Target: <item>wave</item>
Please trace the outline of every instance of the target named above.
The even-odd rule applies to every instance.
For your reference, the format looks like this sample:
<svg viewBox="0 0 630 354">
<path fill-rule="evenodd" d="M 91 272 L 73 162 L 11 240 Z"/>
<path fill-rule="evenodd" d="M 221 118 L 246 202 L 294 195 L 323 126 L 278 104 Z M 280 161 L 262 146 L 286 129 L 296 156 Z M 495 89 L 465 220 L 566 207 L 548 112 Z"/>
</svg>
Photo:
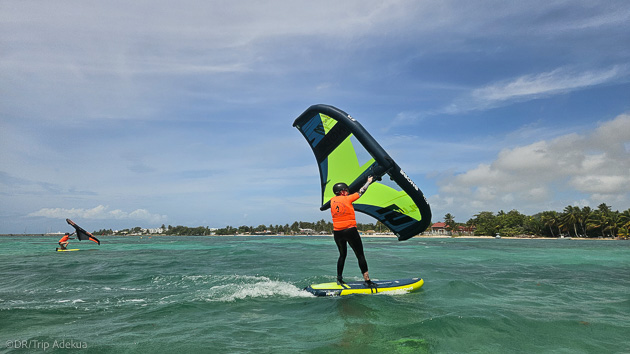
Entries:
<svg viewBox="0 0 630 354">
<path fill-rule="evenodd" d="M 263 276 L 236 276 L 225 284 L 213 286 L 203 294 L 205 301 L 211 301 L 230 302 L 250 298 L 266 298 L 279 296 L 284 297 L 312 297 L 312 295 L 290 283 L 271 279 Z"/>
</svg>

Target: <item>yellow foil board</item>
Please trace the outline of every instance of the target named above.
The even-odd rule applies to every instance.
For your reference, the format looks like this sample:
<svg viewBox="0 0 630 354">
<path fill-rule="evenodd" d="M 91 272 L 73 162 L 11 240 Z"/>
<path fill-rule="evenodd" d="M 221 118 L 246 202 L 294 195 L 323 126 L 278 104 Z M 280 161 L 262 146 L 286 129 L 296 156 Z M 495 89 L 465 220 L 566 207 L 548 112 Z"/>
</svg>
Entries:
<svg viewBox="0 0 630 354">
<path fill-rule="evenodd" d="M 313 284 L 303 289 L 317 296 L 341 296 L 355 294 L 375 294 L 389 292 L 398 292 L 405 293 L 412 292 L 419 289 L 423 286 L 424 282 L 422 278 L 411 278 L 407 279 L 392 280 L 378 281 L 373 281 L 376 285 L 376 287 L 368 287 L 363 281 L 355 282 L 348 282 L 341 285 L 335 282 L 317 284 Z"/>
</svg>

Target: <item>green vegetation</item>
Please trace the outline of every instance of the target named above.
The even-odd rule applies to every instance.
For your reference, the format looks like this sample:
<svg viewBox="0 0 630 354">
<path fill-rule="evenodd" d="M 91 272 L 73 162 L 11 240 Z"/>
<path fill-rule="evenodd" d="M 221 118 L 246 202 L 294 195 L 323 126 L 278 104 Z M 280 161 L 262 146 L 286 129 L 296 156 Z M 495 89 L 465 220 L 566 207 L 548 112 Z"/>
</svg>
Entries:
<svg viewBox="0 0 630 354">
<path fill-rule="evenodd" d="M 475 215 L 465 223 L 457 223 L 454 216 L 449 213 L 444 216 L 445 230 L 451 235 L 473 234 L 477 236 L 491 236 L 498 235 L 510 237 L 517 236 L 540 237 L 561 237 L 603 238 L 616 237 L 626 239 L 630 238 L 630 209 L 621 212 L 613 210 L 603 202 L 596 210 L 589 207 L 567 206 L 562 212 L 552 211 L 544 211 L 531 216 L 524 215 L 516 210 L 495 213 L 488 211 L 483 211 Z M 292 224 L 278 225 L 241 226 L 237 227 L 227 226 L 223 228 L 213 229 L 204 226 L 194 227 L 164 225 L 160 228 L 154 229 L 145 229 L 138 227 L 118 231 L 108 230 L 95 231 L 94 235 L 132 235 L 151 234 L 174 235 L 180 236 L 193 235 L 201 236 L 208 235 L 267 235 L 326 234 L 332 234 L 333 228 L 332 223 L 323 219 L 316 222 L 296 222 Z M 378 233 L 390 232 L 381 222 L 364 224 L 358 223 L 358 229 L 364 232 L 371 231 Z M 432 229 L 428 229 L 424 234 L 431 234 Z"/>
<path fill-rule="evenodd" d="M 572 237 L 601 238 L 612 237 L 628 238 L 630 230 L 630 209 L 622 212 L 612 211 L 610 207 L 603 203 L 594 210 L 589 207 L 567 206 L 562 212 L 546 211 L 530 216 L 525 215 L 515 210 L 506 213 L 502 210 L 496 214 L 486 211 L 477 214 L 464 225 L 475 228 L 474 235 L 497 235 L 506 236 L 529 235 L 537 237 L 557 237 L 561 236 Z M 445 222 L 453 217 L 448 213 L 445 217 Z"/>
<path fill-rule="evenodd" d="M 145 229 L 138 227 L 116 231 L 109 229 L 104 229 L 92 232 L 96 235 L 131 235 L 154 234 L 182 236 L 227 235 L 285 235 L 308 234 L 332 234 L 333 230 L 333 223 L 323 219 L 316 222 L 299 222 L 297 221 L 292 224 L 278 225 L 270 225 L 248 226 L 244 225 L 237 227 L 227 226 L 223 228 L 214 229 L 202 226 L 192 228 L 184 226 L 163 226 L 157 229 Z M 389 232 L 386 226 L 379 222 L 375 224 L 371 223 L 364 224 L 358 222 L 357 227 L 361 230 L 372 230 L 376 232 Z"/>
</svg>

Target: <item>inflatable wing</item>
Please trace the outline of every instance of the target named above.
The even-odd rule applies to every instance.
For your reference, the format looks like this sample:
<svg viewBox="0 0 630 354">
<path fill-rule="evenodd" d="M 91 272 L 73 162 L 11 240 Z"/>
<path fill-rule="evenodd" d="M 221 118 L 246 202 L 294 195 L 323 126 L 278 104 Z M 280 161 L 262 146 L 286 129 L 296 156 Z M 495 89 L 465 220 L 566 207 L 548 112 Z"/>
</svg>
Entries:
<svg viewBox="0 0 630 354">
<path fill-rule="evenodd" d="M 312 149 L 318 164 L 321 179 L 322 201 L 321 211 L 330 208 L 330 200 L 334 195 L 331 186 L 342 181 L 349 185 L 350 193 L 358 191 L 370 175 L 376 180 L 361 198 L 354 203 L 355 210 L 365 213 L 377 219 L 394 232 L 400 241 L 408 239 L 424 231 L 432 221 L 430 208 L 422 192 L 358 121 L 340 109 L 327 105 L 313 105 L 298 117 L 293 124 L 305 137 Z M 379 181 L 386 173 L 396 185 L 387 185 Z"/>
<path fill-rule="evenodd" d="M 89 232 L 88 232 L 69 219 L 66 219 L 67 223 L 75 228 L 77 236 L 79 240 L 79 241 L 84 240 L 89 240 L 94 242 L 100 245 L 100 241 Z"/>
</svg>

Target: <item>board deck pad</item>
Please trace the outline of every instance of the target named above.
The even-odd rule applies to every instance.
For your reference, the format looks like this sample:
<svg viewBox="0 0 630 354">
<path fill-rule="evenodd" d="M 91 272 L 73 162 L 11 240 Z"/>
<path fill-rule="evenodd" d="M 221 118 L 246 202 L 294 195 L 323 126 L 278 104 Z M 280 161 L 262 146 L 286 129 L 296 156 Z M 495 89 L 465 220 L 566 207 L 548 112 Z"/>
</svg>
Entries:
<svg viewBox="0 0 630 354">
<path fill-rule="evenodd" d="M 394 291 L 411 292 L 421 288 L 424 283 L 423 279 L 419 278 L 413 278 L 394 280 L 373 281 L 376 285 L 376 287 L 370 287 L 366 285 L 364 281 L 347 282 L 341 285 L 336 282 L 323 283 L 319 284 L 313 284 L 303 289 L 317 296 L 340 296 L 354 294 L 374 294 Z"/>
</svg>

